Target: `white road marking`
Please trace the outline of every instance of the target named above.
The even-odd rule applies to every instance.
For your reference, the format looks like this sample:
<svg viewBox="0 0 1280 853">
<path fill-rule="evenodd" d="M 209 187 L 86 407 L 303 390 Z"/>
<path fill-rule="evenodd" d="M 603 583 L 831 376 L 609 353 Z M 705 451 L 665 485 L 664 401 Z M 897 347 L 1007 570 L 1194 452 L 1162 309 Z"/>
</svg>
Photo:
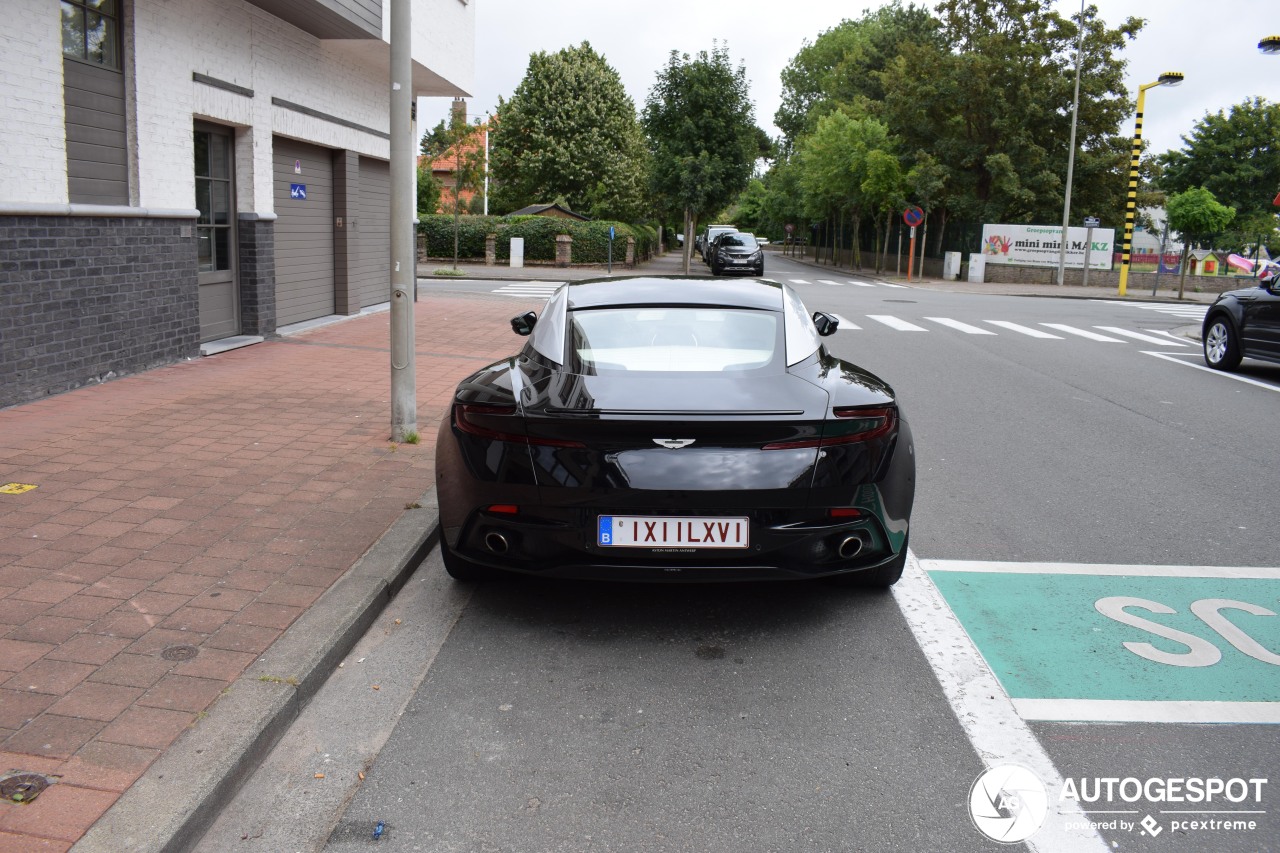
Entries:
<svg viewBox="0 0 1280 853">
<path fill-rule="evenodd" d="M 926 560 L 921 563 L 929 571 L 940 572 L 947 571 L 971 573 L 1033 574 L 1111 576 L 1203 578 L 1280 580 L 1280 568 L 1271 567 L 1187 566 L 1066 563 L 1036 563 L 953 560 Z M 1163 353 L 1148 353 L 1174 360 Z"/>
<path fill-rule="evenodd" d="M 1162 352 L 1152 351 L 1146 351 L 1142 353 L 1178 364 L 1184 365 L 1216 375 L 1239 381 L 1272 391 L 1280 392 L 1280 386 L 1267 383 L 1248 377 L 1232 373 L 1212 369 L 1204 365 L 1187 361 Z"/>
<path fill-rule="evenodd" d="M 1063 780 L 1053 762 L 1025 722 L 914 554 L 909 552 L 903 578 L 891 588 L 893 596 L 930 665 L 971 744 L 989 768 L 1009 763 L 1022 765 L 1037 775 L 1050 793 L 1062 790 Z M 1090 822 L 1075 799 L 1057 802 L 1057 820 L 1048 820 L 1026 843 L 1033 851 L 1078 851 L 1088 853 L 1110 849 L 1094 829 L 1067 830 L 1067 826 L 1088 827 Z"/>
<path fill-rule="evenodd" d="M 810 282 L 806 280 L 802 279 L 790 279 L 789 282 L 795 284 L 809 284 Z"/>
<path fill-rule="evenodd" d="M 1188 343 L 1188 338 L 1181 336 L 1176 336 L 1166 331 L 1151 329 L 1145 329 L 1144 331 L 1157 335 L 1163 336 L 1180 343 L 1184 345 Z"/>
<path fill-rule="evenodd" d="M 874 287 L 875 285 L 869 282 L 851 279 L 846 281 L 849 283 L 856 286 L 865 287 Z"/>
<path fill-rule="evenodd" d="M 1101 342 L 1105 342 L 1124 343 L 1125 342 L 1117 338 L 1107 336 L 1063 324 L 1051 323 L 1040 323 L 1040 325 L 1070 334 Z"/>
<path fill-rule="evenodd" d="M 817 283 L 826 285 L 835 286 L 844 286 L 843 282 L 838 282 L 830 280 L 817 280 Z"/>
<path fill-rule="evenodd" d="M 869 319 L 874 320 L 899 331 L 918 331 L 923 332 L 928 331 L 927 329 L 890 315 L 867 315 Z"/>
<path fill-rule="evenodd" d="M 845 318 L 841 315 L 830 312 L 827 312 L 837 320 L 839 325 L 838 328 L 839 331 L 846 330 L 860 330 L 861 327 Z"/>
<path fill-rule="evenodd" d="M 1189 345 L 1172 339 L 1168 340 L 1117 327 L 1107 326 L 1097 326 L 1093 327 L 1103 331 L 1133 338 L 1137 340 L 1164 346 L 1176 346 L 1181 347 Z"/>
<path fill-rule="evenodd" d="M 1252 724 L 1280 724 L 1280 703 L 1271 702 L 1100 700 L 1072 699 L 1024 699 L 1011 700 L 1020 717 L 1029 721 L 1110 722 Z"/>
<path fill-rule="evenodd" d="M 1023 334 L 1031 337 L 1045 339 L 1053 339 L 1062 340 L 1060 336 L 1055 335 L 1007 321 L 993 320 L 987 320 L 985 322 Z"/>
<path fill-rule="evenodd" d="M 882 286 L 887 287 L 898 289 L 908 289 L 906 285 L 893 284 L 885 282 L 881 282 Z"/>
<path fill-rule="evenodd" d="M 934 317 L 925 317 L 924 319 L 941 324 L 968 334 L 979 335 L 997 335 L 994 332 L 959 321 L 950 318 Z"/>
</svg>

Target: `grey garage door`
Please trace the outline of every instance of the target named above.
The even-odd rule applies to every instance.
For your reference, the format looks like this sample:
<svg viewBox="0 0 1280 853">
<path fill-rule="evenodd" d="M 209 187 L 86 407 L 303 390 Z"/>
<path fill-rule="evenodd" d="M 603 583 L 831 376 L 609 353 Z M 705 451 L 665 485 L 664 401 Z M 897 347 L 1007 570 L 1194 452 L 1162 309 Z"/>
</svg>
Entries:
<svg viewBox="0 0 1280 853">
<path fill-rule="evenodd" d="M 332 155 L 330 150 L 278 137 L 273 138 L 274 192 L 275 211 L 278 217 L 275 227 L 275 262 L 277 326 L 335 314 L 333 209 L 333 176 Z"/>
<path fill-rule="evenodd" d="M 359 252 L 356 278 L 359 291 L 359 303 L 362 307 L 388 302 L 390 298 L 390 177 L 388 162 L 361 156 L 359 163 L 360 175 L 358 232 Z"/>
</svg>

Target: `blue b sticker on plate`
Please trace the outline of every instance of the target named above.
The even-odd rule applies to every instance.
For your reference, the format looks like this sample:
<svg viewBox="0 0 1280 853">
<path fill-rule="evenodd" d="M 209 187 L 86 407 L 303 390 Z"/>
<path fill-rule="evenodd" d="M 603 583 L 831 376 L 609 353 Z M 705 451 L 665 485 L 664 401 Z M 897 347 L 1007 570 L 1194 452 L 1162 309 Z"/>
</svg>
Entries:
<svg viewBox="0 0 1280 853">
<path fill-rule="evenodd" d="M 602 546 L 613 545 L 612 516 L 600 516 L 598 519 L 598 544 Z"/>
</svg>

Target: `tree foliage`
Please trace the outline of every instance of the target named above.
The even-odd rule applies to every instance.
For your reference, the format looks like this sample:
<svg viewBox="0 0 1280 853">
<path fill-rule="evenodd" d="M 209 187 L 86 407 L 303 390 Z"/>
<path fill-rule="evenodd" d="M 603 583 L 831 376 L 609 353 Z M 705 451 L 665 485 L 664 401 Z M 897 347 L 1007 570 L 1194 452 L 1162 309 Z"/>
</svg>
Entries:
<svg viewBox="0 0 1280 853">
<path fill-rule="evenodd" d="M 1183 193 L 1201 186 L 1236 213 L 1233 225 L 1223 233 L 1224 244 L 1237 248 L 1256 242 L 1261 234 L 1265 243 L 1275 246 L 1277 239 L 1277 226 L 1273 201 L 1280 188 L 1280 105 L 1256 97 L 1215 114 L 1206 114 L 1183 139 L 1183 149 L 1166 153 L 1161 159 L 1163 170 L 1159 185 L 1168 192 Z"/>
<path fill-rule="evenodd" d="M 571 209 L 589 216 L 634 221 L 646 213 L 646 153 L 633 102 L 627 95 L 616 70 L 585 41 L 580 46 L 565 48 L 553 54 L 542 52 L 532 54 L 524 77 L 510 99 L 499 104 L 496 126 L 490 139 L 494 208 L 507 211 L 560 198 Z"/>
<path fill-rule="evenodd" d="M 767 152 L 760 150 L 767 138 L 756 125 L 744 66 L 733 67 L 726 47 L 718 45 L 693 57 L 672 51 L 647 98 L 642 118 L 652 156 L 651 189 L 659 205 L 666 213 L 681 211 L 686 219 L 686 264 L 696 222 L 700 214 L 713 214 L 723 209 L 746 187 L 756 160 Z"/>
</svg>

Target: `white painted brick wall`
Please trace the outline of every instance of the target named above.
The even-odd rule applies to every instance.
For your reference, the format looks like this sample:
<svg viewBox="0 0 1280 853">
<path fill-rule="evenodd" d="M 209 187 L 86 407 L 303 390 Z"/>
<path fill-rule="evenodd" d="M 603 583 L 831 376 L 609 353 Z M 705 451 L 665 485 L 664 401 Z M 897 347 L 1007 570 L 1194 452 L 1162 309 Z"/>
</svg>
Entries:
<svg viewBox="0 0 1280 853">
<path fill-rule="evenodd" d="M 64 112 L 63 107 L 61 33 L 58 5 L 47 0 L 3 0 L 4 26 L 0 33 L 0 202 L 27 203 L 66 203 L 68 199 Z"/>
<path fill-rule="evenodd" d="M 322 41 L 241 0 L 134 0 L 132 17 L 136 119 L 130 130 L 138 167 L 138 204 L 154 208 L 194 208 L 194 178 L 191 167 L 193 118 L 236 126 L 238 209 L 263 213 L 272 211 L 271 134 L 386 159 L 390 143 L 381 137 L 271 104 L 273 96 L 383 132 L 388 128 L 387 44 L 364 41 Z M 5 31 L 0 66 L 0 84 L 4 84 L 0 133 L 0 201 L 66 201 L 65 131 L 63 125 L 60 32 L 56 0 L 3 0 L 6 7 L 17 2 L 16 26 Z M 414 0 L 414 60 L 464 92 L 474 81 L 474 5 L 453 0 Z M 252 99 L 193 82 L 193 71 L 254 90 Z M 389 21 L 389 10 L 384 0 L 384 21 Z"/>
</svg>

